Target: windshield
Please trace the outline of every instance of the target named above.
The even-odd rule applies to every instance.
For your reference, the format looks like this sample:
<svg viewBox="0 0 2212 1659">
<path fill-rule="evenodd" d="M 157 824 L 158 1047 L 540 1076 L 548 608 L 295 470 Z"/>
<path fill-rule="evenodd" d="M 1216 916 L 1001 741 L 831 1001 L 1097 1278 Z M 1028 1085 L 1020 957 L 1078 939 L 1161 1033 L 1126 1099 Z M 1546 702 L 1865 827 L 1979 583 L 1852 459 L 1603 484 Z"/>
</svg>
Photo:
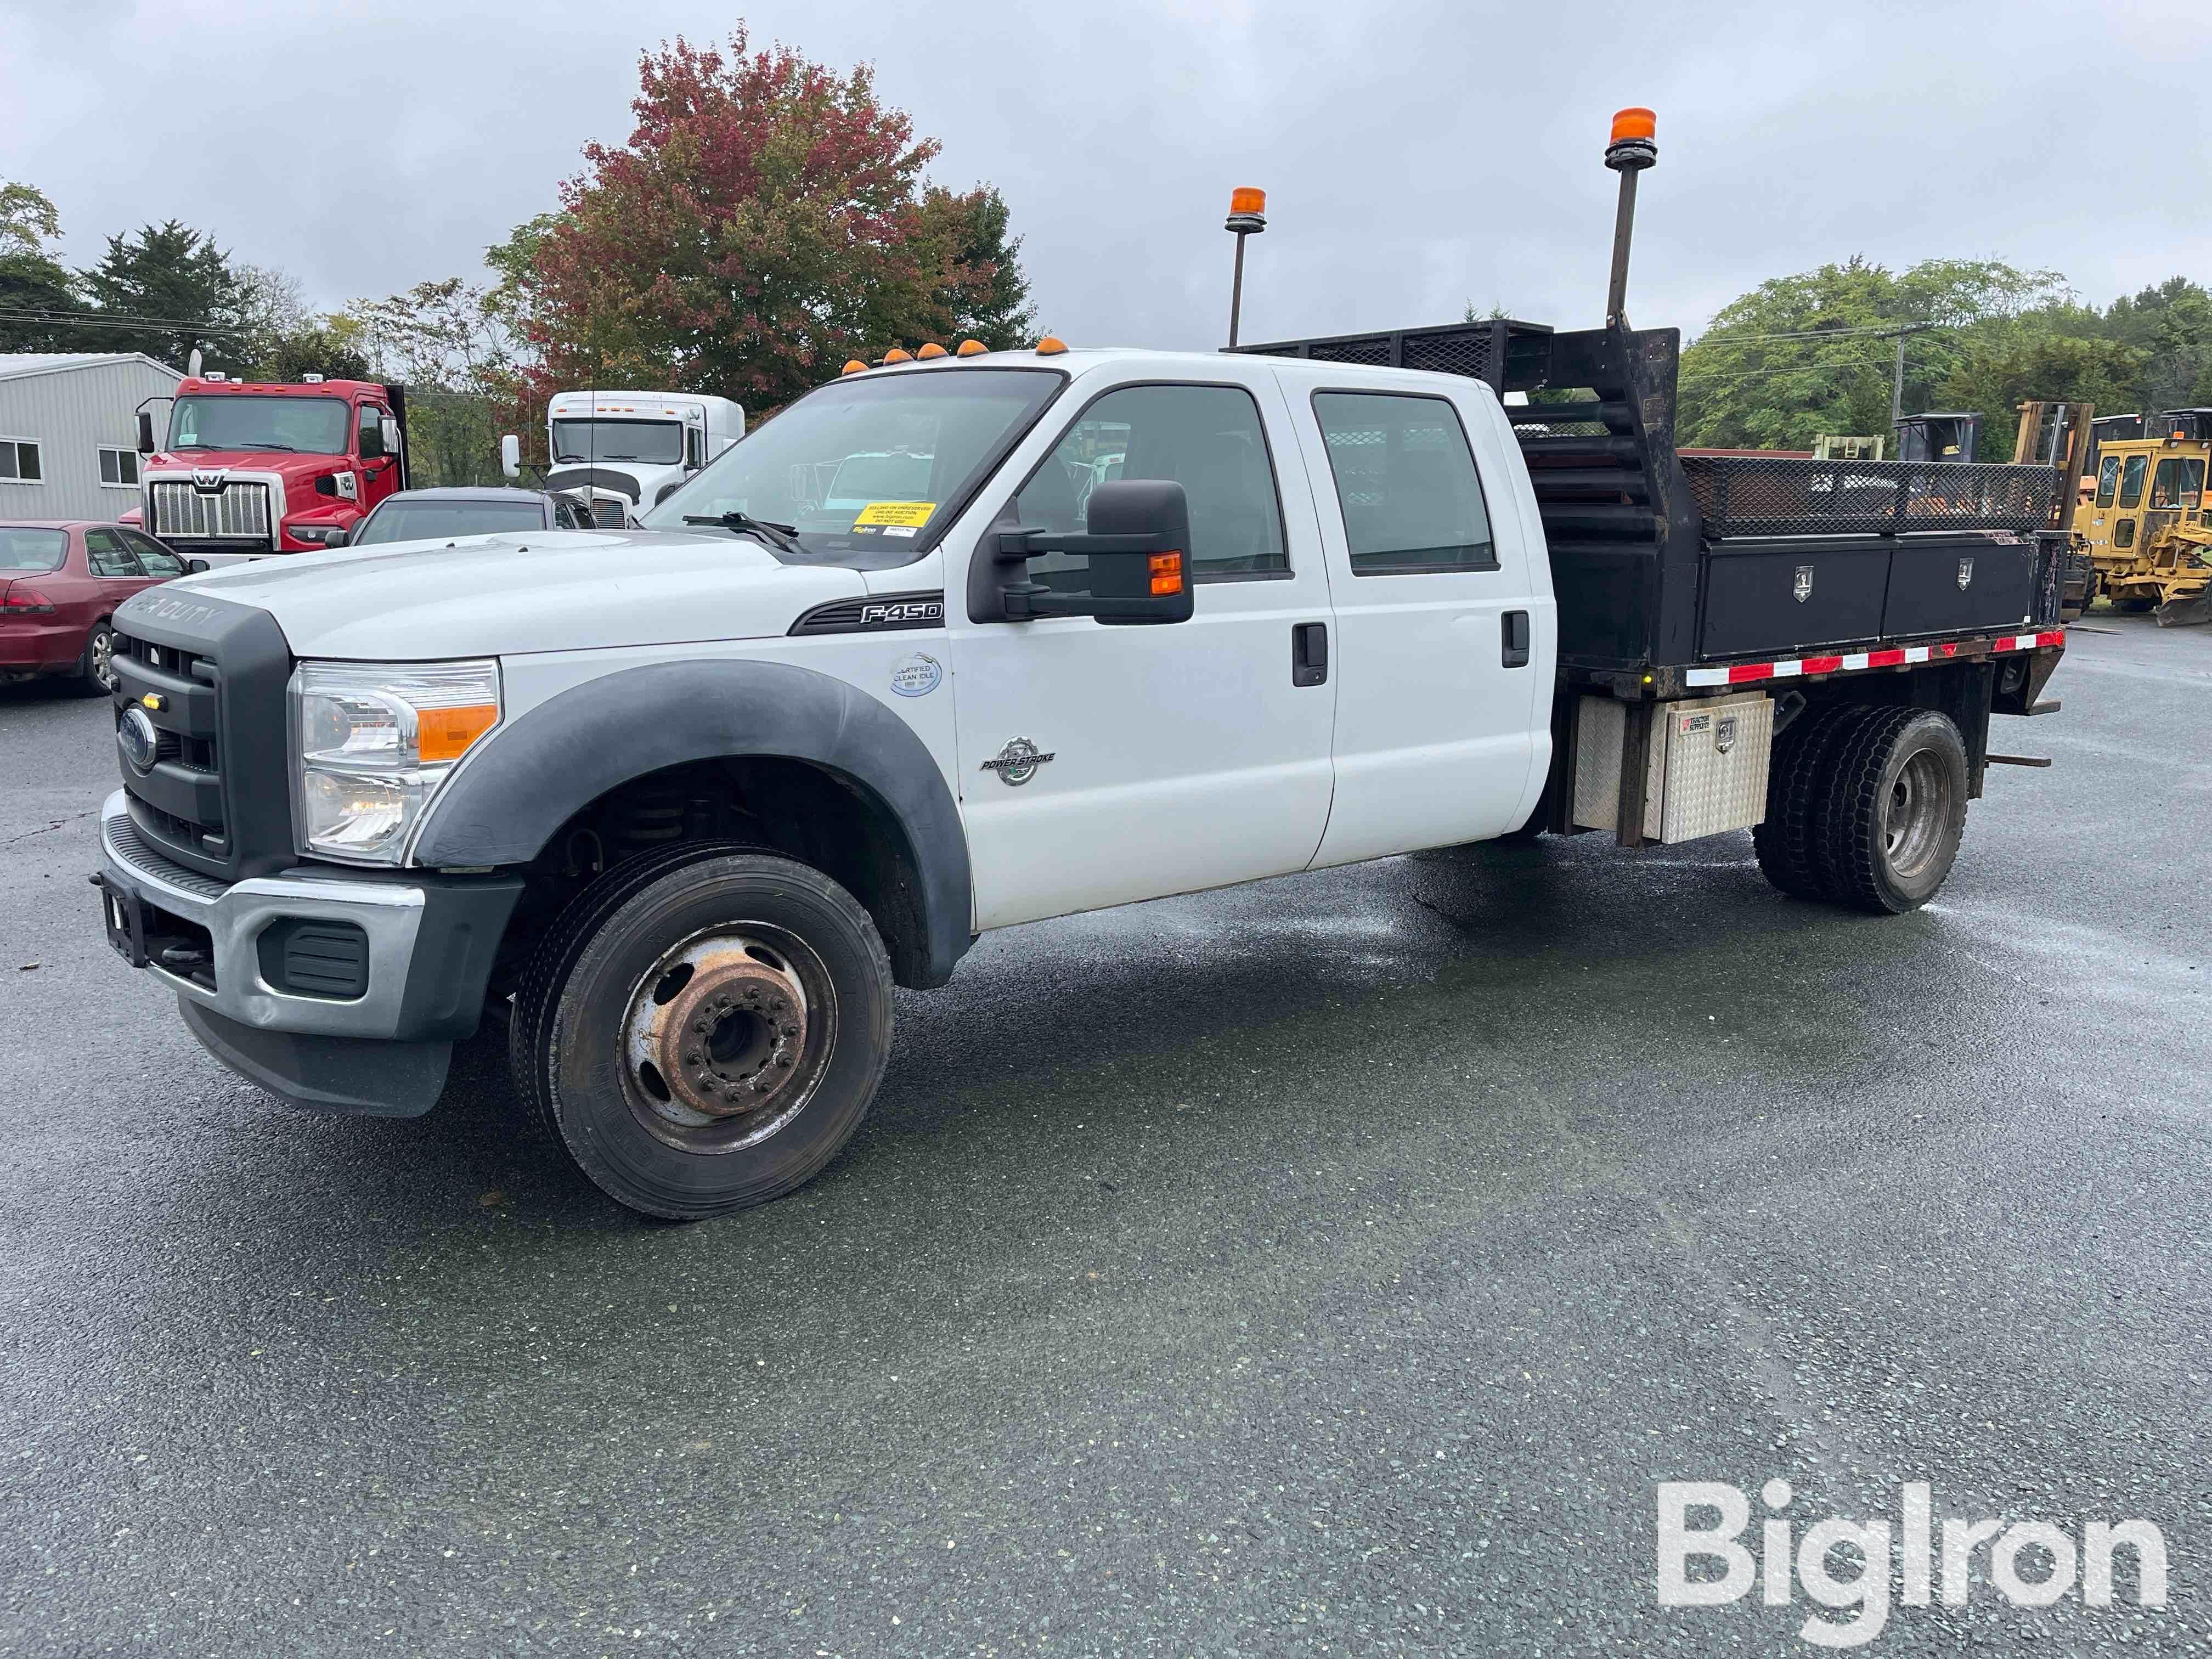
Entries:
<svg viewBox="0 0 2212 1659">
<path fill-rule="evenodd" d="M 799 547 L 781 557 L 882 568 L 908 562 L 934 544 L 935 538 L 1066 381 L 1057 370 L 993 368 L 916 372 L 830 384 L 800 399 L 730 448 L 696 478 L 641 517 L 646 527 L 674 530 L 734 513 L 795 529 Z"/>
<path fill-rule="evenodd" d="M 551 424 L 555 462 L 625 461 L 659 465 L 680 464 L 684 455 L 684 428 L 680 422 L 602 419 L 555 419 Z"/>
<path fill-rule="evenodd" d="M 507 531 L 538 529 L 545 526 L 544 511 L 537 499 L 526 497 L 513 502 L 457 501 L 388 501 L 374 511 L 350 544 L 358 545 L 479 535 Z"/>
<path fill-rule="evenodd" d="M 180 397 L 173 404 L 167 449 L 272 450 L 331 454 L 347 453 L 350 422 L 349 404 L 335 398 L 226 395 Z"/>
<path fill-rule="evenodd" d="M 47 573 L 58 568 L 67 548 L 68 536 L 66 531 L 20 527 L 0 527 L 0 573 Z"/>
</svg>

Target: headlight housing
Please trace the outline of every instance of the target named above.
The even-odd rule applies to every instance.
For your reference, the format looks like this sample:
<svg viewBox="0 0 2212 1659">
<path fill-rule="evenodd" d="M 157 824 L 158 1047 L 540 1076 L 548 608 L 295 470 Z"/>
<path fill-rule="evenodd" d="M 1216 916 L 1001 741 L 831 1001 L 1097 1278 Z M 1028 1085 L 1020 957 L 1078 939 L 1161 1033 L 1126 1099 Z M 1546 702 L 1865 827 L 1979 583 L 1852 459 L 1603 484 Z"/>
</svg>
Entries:
<svg viewBox="0 0 2212 1659">
<path fill-rule="evenodd" d="M 467 750 L 497 724 L 501 711 L 499 672 L 495 659 L 421 664 L 373 664 L 307 661 L 298 665 L 290 684 L 298 850 L 303 854 L 358 863 L 398 865 L 410 832 L 440 785 Z"/>
</svg>

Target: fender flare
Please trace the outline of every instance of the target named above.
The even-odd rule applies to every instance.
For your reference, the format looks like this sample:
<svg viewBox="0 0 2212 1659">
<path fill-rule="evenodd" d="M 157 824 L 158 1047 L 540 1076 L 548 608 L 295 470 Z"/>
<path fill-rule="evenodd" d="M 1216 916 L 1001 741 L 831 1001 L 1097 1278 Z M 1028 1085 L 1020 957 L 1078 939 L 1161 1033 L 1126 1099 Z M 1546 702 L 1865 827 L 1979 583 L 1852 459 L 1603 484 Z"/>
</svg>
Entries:
<svg viewBox="0 0 2212 1659">
<path fill-rule="evenodd" d="M 492 733 L 437 794 L 416 833 L 408 862 L 422 867 L 513 866 L 534 860 L 564 822 L 609 791 L 637 777 L 695 761 L 754 757 L 795 759 L 820 766 L 872 795 L 897 826 L 918 880 L 928 984 L 943 983 L 970 943 L 973 902 L 969 851 L 958 810 L 933 756 L 913 730 L 884 705 L 845 681 L 788 663 L 746 659 L 690 659 L 627 668 L 562 691 Z"/>
</svg>

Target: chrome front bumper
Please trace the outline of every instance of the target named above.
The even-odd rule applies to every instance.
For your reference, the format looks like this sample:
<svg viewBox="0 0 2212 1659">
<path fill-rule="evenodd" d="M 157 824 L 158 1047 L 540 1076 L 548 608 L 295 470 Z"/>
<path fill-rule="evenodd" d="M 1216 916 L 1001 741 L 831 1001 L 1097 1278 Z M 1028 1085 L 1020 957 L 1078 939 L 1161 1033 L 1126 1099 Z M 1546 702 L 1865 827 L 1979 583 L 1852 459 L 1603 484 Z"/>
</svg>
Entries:
<svg viewBox="0 0 2212 1659">
<path fill-rule="evenodd" d="M 400 1030 L 405 993 L 425 911 L 425 889 L 402 880 L 322 878 L 292 872 L 229 883 L 185 868 L 149 846 L 129 816 L 125 792 L 118 789 L 103 804 L 100 820 L 103 879 L 135 892 L 145 902 L 209 931 L 216 990 L 149 960 L 144 966 L 182 997 L 243 1026 L 265 1030 L 362 1038 L 393 1038 Z M 266 926 L 284 917 L 349 922 L 360 927 L 368 941 L 367 991 L 361 997 L 342 1000 L 287 994 L 270 986 L 262 974 L 258 940 Z"/>
</svg>

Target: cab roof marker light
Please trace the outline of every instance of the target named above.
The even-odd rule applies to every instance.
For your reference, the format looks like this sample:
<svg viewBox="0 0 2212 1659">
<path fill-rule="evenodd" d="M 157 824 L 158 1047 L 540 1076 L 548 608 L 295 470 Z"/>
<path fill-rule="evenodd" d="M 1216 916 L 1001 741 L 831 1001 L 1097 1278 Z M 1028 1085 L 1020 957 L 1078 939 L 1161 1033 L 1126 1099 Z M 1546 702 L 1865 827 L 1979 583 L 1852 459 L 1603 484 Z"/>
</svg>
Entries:
<svg viewBox="0 0 2212 1659">
<path fill-rule="evenodd" d="M 912 354 L 899 347 L 894 347 L 885 353 L 883 362 L 887 364 L 914 361 Z"/>
<path fill-rule="evenodd" d="M 963 340 L 954 355 L 962 358 L 987 354 L 988 348 L 980 341 L 970 337 Z"/>
<path fill-rule="evenodd" d="M 1038 341 L 1035 349 L 1036 354 L 1042 356 L 1061 355 L 1068 349 L 1066 343 L 1056 337 L 1046 335 Z"/>
<path fill-rule="evenodd" d="M 932 342 L 924 343 L 915 354 L 917 360 L 926 361 L 944 357 L 949 354 L 942 345 Z"/>
<path fill-rule="evenodd" d="M 858 359 L 853 359 L 846 362 L 841 372 L 842 374 L 848 375 L 866 372 L 869 366 L 864 362 Z"/>
</svg>

